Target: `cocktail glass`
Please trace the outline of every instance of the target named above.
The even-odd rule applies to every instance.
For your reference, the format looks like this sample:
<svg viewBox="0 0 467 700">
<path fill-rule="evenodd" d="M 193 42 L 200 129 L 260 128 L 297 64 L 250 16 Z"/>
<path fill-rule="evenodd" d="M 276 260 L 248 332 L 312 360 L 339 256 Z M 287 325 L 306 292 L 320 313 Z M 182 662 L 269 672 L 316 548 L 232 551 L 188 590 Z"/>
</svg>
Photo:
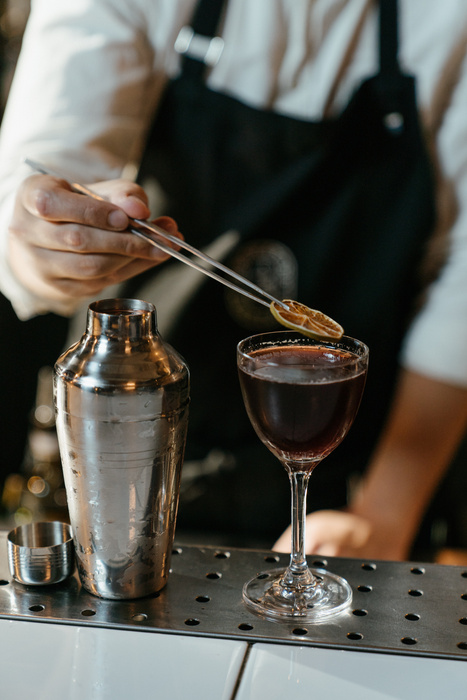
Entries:
<svg viewBox="0 0 467 700">
<path fill-rule="evenodd" d="M 259 438 L 286 468 L 291 486 L 291 518 L 292 528 L 290 561 L 288 567 L 261 572 L 243 586 L 243 598 L 248 607 L 266 618 L 277 619 L 298 618 L 303 621 L 321 621 L 340 613 L 348 607 L 352 598 L 351 588 L 346 580 L 322 568 L 308 568 L 305 552 L 306 497 L 309 478 L 316 465 L 340 444 L 348 432 L 358 411 L 365 384 L 369 354 L 367 346 L 358 340 L 344 336 L 340 340 L 330 342 L 309 338 L 293 331 L 278 331 L 252 336 L 243 340 L 237 346 L 237 362 L 242 393 L 248 416 Z"/>
</svg>

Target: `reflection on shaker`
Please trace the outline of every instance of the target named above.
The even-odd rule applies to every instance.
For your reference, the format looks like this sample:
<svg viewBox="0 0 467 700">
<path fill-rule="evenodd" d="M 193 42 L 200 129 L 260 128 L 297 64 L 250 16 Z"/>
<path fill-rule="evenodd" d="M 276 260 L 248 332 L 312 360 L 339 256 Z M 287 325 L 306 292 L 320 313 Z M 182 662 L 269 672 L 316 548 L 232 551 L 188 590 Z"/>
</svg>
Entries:
<svg viewBox="0 0 467 700">
<path fill-rule="evenodd" d="M 167 581 L 177 513 L 181 469 L 184 455 L 189 403 L 189 372 L 183 360 L 157 333 L 155 308 L 151 304 L 137 300 L 110 299 L 92 303 L 88 310 L 86 331 L 81 339 L 57 360 L 54 380 L 57 429 L 80 578 L 84 587 L 96 595 L 113 599 L 137 598 L 161 590 Z"/>
</svg>

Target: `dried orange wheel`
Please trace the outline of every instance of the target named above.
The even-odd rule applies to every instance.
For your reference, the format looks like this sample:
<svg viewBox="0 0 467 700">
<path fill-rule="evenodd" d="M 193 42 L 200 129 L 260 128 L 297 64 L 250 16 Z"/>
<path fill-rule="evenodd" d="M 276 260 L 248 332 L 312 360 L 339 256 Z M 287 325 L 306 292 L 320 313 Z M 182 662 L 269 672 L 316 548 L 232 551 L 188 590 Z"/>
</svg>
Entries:
<svg viewBox="0 0 467 700">
<path fill-rule="evenodd" d="M 304 335 L 317 339 L 330 339 L 334 340 L 339 339 L 343 335 L 344 329 L 335 321 L 321 312 L 310 308 L 300 303 L 293 300 L 285 299 L 282 303 L 288 306 L 287 310 L 282 307 L 276 302 L 271 302 L 270 306 L 270 310 L 273 316 L 279 323 Z"/>
</svg>

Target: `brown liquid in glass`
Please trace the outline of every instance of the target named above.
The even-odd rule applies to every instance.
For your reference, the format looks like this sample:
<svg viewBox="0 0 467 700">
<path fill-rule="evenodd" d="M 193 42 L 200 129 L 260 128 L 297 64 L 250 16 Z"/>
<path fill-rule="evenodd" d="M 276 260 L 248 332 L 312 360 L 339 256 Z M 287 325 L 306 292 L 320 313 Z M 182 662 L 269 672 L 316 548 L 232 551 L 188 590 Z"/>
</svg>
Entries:
<svg viewBox="0 0 467 700">
<path fill-rule="evenodd" d="M 356 371 L 352 358 L 358 357 L 347 351 L 321 346 L 300 345 L 283 347 L 278 346 L 259 350 L 250 354 L 257 361 L 254 372 L 239 370 L 240 381 L 247 411 L 253 426 L 260 438 L 277 457 L 288 462 L 289 468 L 302 471 L 310 471 L 316 463 L 331 452 L 344 438 L 353 422 L 359 406 L 365 382 L 366 371 Z"/>
</svg>

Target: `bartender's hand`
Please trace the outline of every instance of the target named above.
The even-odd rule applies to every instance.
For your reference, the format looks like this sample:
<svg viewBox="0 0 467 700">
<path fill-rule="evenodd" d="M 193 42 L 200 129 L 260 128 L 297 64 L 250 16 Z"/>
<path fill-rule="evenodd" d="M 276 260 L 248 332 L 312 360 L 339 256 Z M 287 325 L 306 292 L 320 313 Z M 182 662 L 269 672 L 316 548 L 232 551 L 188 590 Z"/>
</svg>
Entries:
<svg viewBox="0 0 467 700">
<path fill-rule="evenodd" d="M 53 303 L 94 296 L 106 287 L 126 280 L 162 262 L 168 256 L 135 235 L 124 232 L 129 223 L 128 217 L 145 219 L 150 215 L 144 190 L 129 180 L 115 180 L 93 184 L 91 189 L 109 201 L 97 201 L 87 196 L 72 192 L 65 181 L 46 175 L 33 175 L 24 181 L 17 195 L 12 219 L 9 230 L 9 261 L 13 272 L 21 283 L 36 296 Z M 181 236 L 173 219 L 161 217 L 156 222 L 173 235 Z"/>
<path fill-rule="evenodd" d="M 381 550 L 372 553 L 375 541 L 371 539 L 372 529 L 371 524 L 364 518 L 345 511 L 321 510 L 308 515 L 306 525 L 306 553 L 328 556 L 335 556 L 369 558 L 378 554 L 378 558 L 381 558 Z M 291 544 L 291 528 L 289 527 L 274 544 L 273 549 L 280 552 L 290 552 Z M 389 554 L 387 558 L 393 558 Z"/>
<path fill-rule="evenodd" d="M 353 558 L 370 559 L 404 560 L 408 557 L 408 550 L 394 535 L 393 527 L 388 528 L 380 527 L 366 518 L 346 510 L 321 510 L 307 515 L 305 553 L 326 556 L 337 556 Z M 290 526 L 274 544 L 273 549 L 280 552 L 290 552 L 291 544 L 291 531 Z"/>
</svg>

